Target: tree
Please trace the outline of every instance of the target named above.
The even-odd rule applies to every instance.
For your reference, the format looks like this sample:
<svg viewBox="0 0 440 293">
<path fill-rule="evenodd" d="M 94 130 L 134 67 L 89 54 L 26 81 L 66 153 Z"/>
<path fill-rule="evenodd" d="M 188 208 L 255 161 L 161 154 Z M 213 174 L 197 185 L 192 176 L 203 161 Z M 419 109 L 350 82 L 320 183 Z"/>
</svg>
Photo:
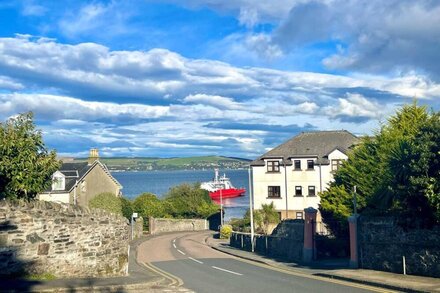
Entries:
<svg viewBox="0 0 440 293">
<path fill-rule="evenodd" d="M 143 193 L 134 200 L 133 205 L 133 210 L 141 216 L 147 221 L 149 217 L 163 217 L 165 214 L 164 208 L 161 201 L 154 194 L 150 193 Z"/>
<path fill-rule="evenodd" d="M 41 131 L 36 130 L 33 120 L 33 115 L 31 112 L 19 115 L 0 124 L 0 198 L 6 198 L 15 199 L 17 198 L 30 199 L 34 198 L 38 193 L 50 186 L 53 173 L 59 168 L 60 162 L 56 159 L 56 155 L 55 151 L 49 151 L 44 144 L 42 137 Z"/>
<path fill-rule="evenodd" d="M 438 214 L 440 202 L 439 189 L 439 157 L 440 130 L 439 113 L 429 113 L 425 107 L 419 106 L 415 102 L 410 105 L 405 105 L 392 116 L 388 120 L 374 136 L 363 138 L 348 157 L 348 159 L 335 174 L 334 179 L 329 188 L 321 194 L 320 210 L 324 220 L 333 231 L 338 231 L 338 221 L 345 220 L 353 210 L 353 205 L 351 191 L 353 186 L 357 186 L 357 203 L 358 211 L 366 213 L 392 214 L 403 219 L 409 217 L 413 223 L 415 218 L 420 219 L 423 224 L 433 223 L 435 215 L 440 219 Z"/>
<path fill-rule="evenodd" d="M 269 204 L 262 204 L 262 209 L 260 210 L 259 211 L 261 215 L 264 234 L 269 234 L 269 231 L 270 225 L 277 224 L 280 222 L 279 214 L 278 213 L 275 209 L 273 201 Z"/>
<path fill-rule="evenodd" d="M 164 205 L 166 214 L 178 218 L 206 218 L 215 213 L 219 210 L 218 206 L 212 202 L 207 191 L 200 188 L 199 184 L 190 185 L 188 184 L 181 184 L 170 189 L 170 190 L 165 197 L 165 201 Z"/>
<path fill-rule="evenodd" d="M 107 192 L 108 193 L 103 193 L 99 194 L 92 199 L 89 203 L 89 207 L 92 208 L 97 208 L 102 209 L 114 214 L 118 215 L 122 215 L 122 203 L 121 198 L 115 196 L 115 194 Z"/>
</svg>

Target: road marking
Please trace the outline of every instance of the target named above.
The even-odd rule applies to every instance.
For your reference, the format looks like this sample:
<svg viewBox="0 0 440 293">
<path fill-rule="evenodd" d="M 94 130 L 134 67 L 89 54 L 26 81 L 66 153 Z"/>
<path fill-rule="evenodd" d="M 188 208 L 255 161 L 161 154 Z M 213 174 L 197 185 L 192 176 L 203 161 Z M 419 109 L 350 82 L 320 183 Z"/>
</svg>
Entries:
<svg viewBox="0 0 440 293">
<path fill-rule="evenodd" d="M 200 264 L 203 264 L 203 262 L 191 257 L 187 257 L 190 259 Z"/>
<path fill-rule="evenodd" d="M 184 283 L 182 279 L 167 272 L 157 267 L 150 263 L 143 263 L 144 266 L 151 271 L 152 271 L 160 275 L 170 281 L 170 286 L 175 286 L 179 287 L 183 285 Z"/>
<path fill-rule="evenodd" d="M 178 249 L 176 250 L 183 255 L 186 255 L 184 252 Z"/>
<path fill-rule="evenodd" d="M 177 249 L 176 245 L 174 244 L 176 243 L 173 243 L 173 247 L 176 249 Z"/>
<path fill-rule="evenodd" d="M 212 266 L 212 268 L 226 272 L 237 275 L 242 276 L 242 274 L 228 270 L 214 266 Z"/>
<path fill-rule="evenodd" d="M 175 240 L 174 238 L 173 243 L 175 243 L 176 239 Z"/>
</svg>

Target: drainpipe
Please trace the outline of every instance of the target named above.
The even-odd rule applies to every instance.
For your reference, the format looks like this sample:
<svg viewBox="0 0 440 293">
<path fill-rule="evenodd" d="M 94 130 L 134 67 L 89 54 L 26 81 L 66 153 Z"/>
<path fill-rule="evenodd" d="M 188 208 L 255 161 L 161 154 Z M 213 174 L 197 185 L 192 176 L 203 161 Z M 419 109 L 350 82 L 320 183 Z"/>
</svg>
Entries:
<svg viewBox="0 0 440 293">
<path fill-rule="evenodd" d="M 322 164 L 323 163 L 319 164 L 319 172 L 320 186 L 320 193 L 322 193 L 322 177 L 321 168 Z"/>
<path fill-rule="evenodd" d="M 74 205 L 77 205 L 77 191 L 78 181 L 77 179 L 74 187 L 74 193 L 73 198 L 74 196 L 73 201 Z"/>
</svg>

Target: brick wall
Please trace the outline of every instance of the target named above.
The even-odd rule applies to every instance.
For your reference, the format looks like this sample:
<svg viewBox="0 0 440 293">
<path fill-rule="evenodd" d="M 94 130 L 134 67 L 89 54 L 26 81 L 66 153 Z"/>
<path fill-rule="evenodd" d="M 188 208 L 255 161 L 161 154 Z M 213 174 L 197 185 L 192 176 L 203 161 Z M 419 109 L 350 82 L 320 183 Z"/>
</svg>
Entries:
<svg viewBox="0 0 440 293">
<path fill-rule="evenodd" d="M 13 202 L 0 200 L 0 274 L 9 275 L 25 273 L 36 274 L 49 273 L 59 277 L 82 277 L 115 276 L 124 275 L 128 264 L 128 255 L 129 227 L 128 222 L 125 218 L 113 215 L 97 210 L 91 211 L 85 208 L 71 206 L 42 201 L 22 202 Z"/>
</svg>

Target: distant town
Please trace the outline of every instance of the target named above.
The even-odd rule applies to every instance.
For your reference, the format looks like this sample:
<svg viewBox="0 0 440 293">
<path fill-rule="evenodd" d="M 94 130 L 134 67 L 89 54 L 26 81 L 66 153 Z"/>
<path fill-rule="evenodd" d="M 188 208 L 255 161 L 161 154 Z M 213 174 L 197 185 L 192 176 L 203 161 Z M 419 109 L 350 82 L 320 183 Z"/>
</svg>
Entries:
<svg viewBox="0 0 440 293">
<path fill-rule="evenodd" d="M 201 157 L 171 158 L 147 158 L 143 157 L 135 158 L 120 157 L 114 158 L 101 158 L 102 162 L 105 163 L 109 170 L 113 172 L 135 171 L 180 170 L 203 170 L 212 169 L 216 167 L 222 169 L 243 169 L 248 167 L 250 162 L 249 160 L 240 158 L 234 158 L 218 156 L 203 156 Z M 86 161 L 86 158 L 61 158 L 63 161 L 80 162 Z"/>
</svg>

